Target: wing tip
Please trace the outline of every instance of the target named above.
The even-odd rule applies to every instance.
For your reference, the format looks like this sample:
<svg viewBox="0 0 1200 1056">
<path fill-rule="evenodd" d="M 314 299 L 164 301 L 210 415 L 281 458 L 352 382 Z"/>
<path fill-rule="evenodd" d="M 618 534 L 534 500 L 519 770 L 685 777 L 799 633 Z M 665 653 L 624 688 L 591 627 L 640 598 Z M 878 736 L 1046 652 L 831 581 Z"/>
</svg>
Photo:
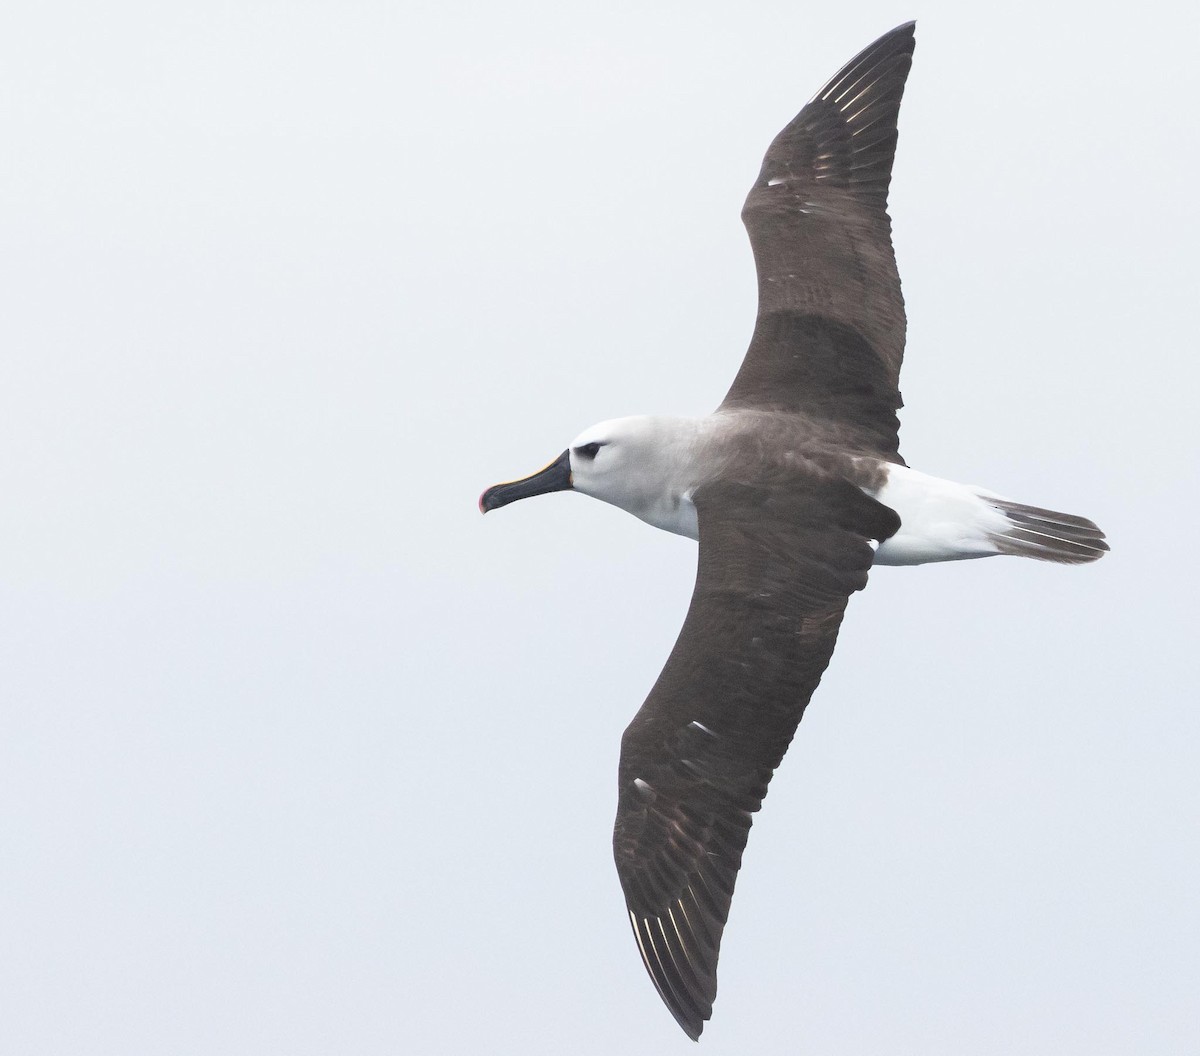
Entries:
<svg viewBox="0 0 1200 1056">
<path fill-rule="evenodd" d="M 715 977 L 711 984 L 712 995 L 701 995 L 696 992 L 697 986 L 704 987 L 704 980 L 696 974 L 694 965 L 685 966 L 679 963 L 666 935 L 661 916 L 641 917 L 631 908 L 627 907 L 630 922 L 642 960 L 660 998 L 684 1033 L 693 1041 L 698 1041 L 706 1023 L 712 1015 L 715 992 Z M 654 938 L 652 923 L 658 925 L 662 935 L 663 952 Z"/>
<path fill-rule="evenodd" d="M 917 24 L 917 19 L 911 19 L 900 24 L 883 34 L 875 43 L 879 43 L 892 39 L 898 40 L 903 37 L 915 39 L 915 32 Z"/>
</svg>

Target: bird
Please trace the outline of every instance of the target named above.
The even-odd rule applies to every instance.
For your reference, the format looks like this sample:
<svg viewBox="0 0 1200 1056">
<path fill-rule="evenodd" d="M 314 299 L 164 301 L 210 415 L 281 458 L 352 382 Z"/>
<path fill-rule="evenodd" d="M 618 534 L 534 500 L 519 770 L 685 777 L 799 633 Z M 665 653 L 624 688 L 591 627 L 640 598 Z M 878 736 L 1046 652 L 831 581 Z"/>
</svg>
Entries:
<svg viewBox="0 0 1200 1056">
<path fill-rule="evenodd" d="M 747 352 L 723 402 L 706 417 L 638 416 L 604 421 L 585 430 L 549 465 L 527 477 L 491 486 L 478 499 L 484 514 L 524 498 L 570 489 L 614 505 L 658 528 L 699 541 L 695 587 L 680 634 L 654 686 L 622 737 L 612 850 L 637 948 L 659 995 L 687 1036 L 697 1041 L 712 1012 L 719 950 L 752 821 L 830 659 L 849 598 L 866 586 L 870 568 L 1011 555 L 1069 564 L 1092 562 L 1109 550 L 1104 535 L 1093 522 L 915 471 L 899 456 L 899 375 L 906 337 L 906 315 L 891 237 L 888 196 L 897 139 L 898 114 L 915 47 L 914 21 L 887 32 L 847 62 L 772 141 L 742 210 L 758 275 L 758 313 Z"/>
</svg>

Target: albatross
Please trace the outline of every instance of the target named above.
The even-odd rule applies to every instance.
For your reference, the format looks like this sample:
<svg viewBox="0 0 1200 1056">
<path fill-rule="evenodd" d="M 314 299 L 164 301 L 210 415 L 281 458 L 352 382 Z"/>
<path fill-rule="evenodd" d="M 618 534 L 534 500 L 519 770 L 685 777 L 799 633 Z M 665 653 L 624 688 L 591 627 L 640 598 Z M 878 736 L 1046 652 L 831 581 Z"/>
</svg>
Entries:
<svg viewBox="0 0 1200 1056">
<path fill-rule="evenodd" d="M 722 404 L 705 417 L 643 416 L 604 421 L 585 430 L 549 466 L 527 477 L 488 488 L 478 502 L 484 513 L 523 498 L 569 489 L 608 502 L 659 528 L 699 540 L 697 579 L 682 630 L 657 681 L 622 738 L 613 849 L 637 948 L 658 993 L 688 1037 L 697 1040 L 713 1009 L 719 949 L 752 820 L 831 656 L 849 596 L 865 587 L 872 565 L 906 565 L 1007 555 L 1071 564 L 1095 561 L 1109 548 L 1091 520 L 1009 500 L 986 490 L 926 475 L 908 467 L 898 451 L 899 375 L 907 328 L 887 209 L 899 109 L 914 50 L 914 22 L 884 34 L 840 69 L 772 142 L 743 209 L 758 276 L 758 313 L 748 350 Z"/>
</svg>

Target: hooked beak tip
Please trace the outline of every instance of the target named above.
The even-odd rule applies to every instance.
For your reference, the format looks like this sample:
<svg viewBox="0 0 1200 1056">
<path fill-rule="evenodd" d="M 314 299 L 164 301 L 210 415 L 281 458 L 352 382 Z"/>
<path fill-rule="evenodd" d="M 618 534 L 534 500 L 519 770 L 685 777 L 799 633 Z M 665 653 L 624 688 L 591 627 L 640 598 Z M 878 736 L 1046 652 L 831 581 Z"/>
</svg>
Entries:
<svg viewBox="0 0 1200 1056">
<path fill-rule="evenodd" d="M 572 480 L 569 449 L 551 463 L 538 472 L 520 480 L 494 485 L 482 492 L 478 503 L 480 511 L 484 514 L 519 499 L 556 491 L 571 490 Z"/>
</svg>

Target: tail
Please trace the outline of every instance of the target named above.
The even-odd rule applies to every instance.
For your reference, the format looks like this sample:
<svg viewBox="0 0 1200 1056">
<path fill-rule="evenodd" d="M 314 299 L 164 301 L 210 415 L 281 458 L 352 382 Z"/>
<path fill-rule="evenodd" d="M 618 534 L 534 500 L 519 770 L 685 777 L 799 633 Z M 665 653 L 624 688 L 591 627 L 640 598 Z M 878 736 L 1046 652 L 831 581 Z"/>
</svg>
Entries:
<svg viewBox="0 0 1200 1056">
<path fill-rule="evenodd" d="M 981 498 L 1007 517 L 1007 527 L 989 533 L 989 537 L 1000 553 L 1070 564 L 1087 563 L 1098 559 L 1109 550 L 1104 534 L 1092 521 L 1084 518 L 1017 503 L 984 494 Z"/>
</svg>

